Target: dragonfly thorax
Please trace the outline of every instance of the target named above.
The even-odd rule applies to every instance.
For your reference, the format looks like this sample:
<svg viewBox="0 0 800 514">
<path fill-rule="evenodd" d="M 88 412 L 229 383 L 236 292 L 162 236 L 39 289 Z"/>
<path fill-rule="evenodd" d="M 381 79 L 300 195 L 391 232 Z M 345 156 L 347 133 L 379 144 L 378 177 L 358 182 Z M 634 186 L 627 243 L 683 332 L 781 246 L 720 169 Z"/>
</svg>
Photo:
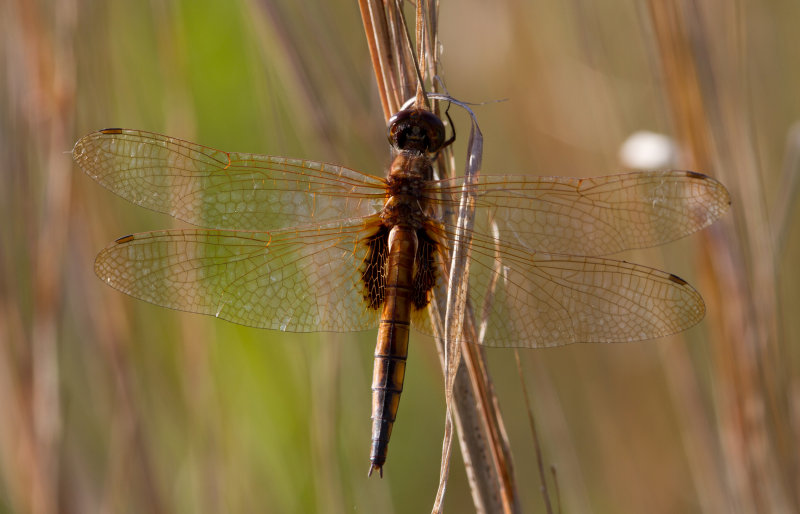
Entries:
<svg viewBox="0 0 800 514">
<path fill-rule="evenodd" d="M 385 226 L 406 225 L 419 229 L 429 217 L 427 210 L 428 200 L 424 197 L 425 185 L 432 175 L 431 161 L 423 155 L 413 151 L 404 150 L 398 153 L 395 157 L 390 168 L 386 183 L 386 193 L 387 199 L 380 214 Z"/>
</svg>

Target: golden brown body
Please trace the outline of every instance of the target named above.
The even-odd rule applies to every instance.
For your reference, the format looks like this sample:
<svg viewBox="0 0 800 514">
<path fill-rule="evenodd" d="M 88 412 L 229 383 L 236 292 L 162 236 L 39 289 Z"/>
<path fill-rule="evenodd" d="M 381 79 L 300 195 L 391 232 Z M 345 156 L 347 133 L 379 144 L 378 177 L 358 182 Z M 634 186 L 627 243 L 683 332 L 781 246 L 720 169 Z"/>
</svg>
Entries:
<svg viewBox="0 0 800 514">
<path fill-rule="evenodd" d="M 420 186 L 432 176 L 430 159 L 417 152 L 401 150 L 393 161 L 388 177 L 389 195 L 381 216 L 384 227 L 390 228 L 386 237 L 381 316 L 376 348 L 372 388 L 372 441 L 370 474 L 377 469 L 382 477 L 382 467 L 386 459 L 392 428 L 396 417 L 404 379 L 412 309 L 424 308 L 427 304 L 429 291 L 433 281 L 428 279 L 432 271 L 426 246 L 431 244 L 432 239 L 424 227 L 429 221 L 425 199 L 420 196 Z"/>
<path fill-rule="evenodd" d="M 375 468 L 382 474 L 382 466 L 386 459 L 388 444 L 398 408 L 400 396 L 402 392 L 408 347 L 414 262 L 417 246 L 417 236 L 412 228 L 395 225 L 390 232 L 385 295 L 376 348 L 372 389 L 373 393 L 372 412 L 373 425 L 370 474 Z"/>
</svg>

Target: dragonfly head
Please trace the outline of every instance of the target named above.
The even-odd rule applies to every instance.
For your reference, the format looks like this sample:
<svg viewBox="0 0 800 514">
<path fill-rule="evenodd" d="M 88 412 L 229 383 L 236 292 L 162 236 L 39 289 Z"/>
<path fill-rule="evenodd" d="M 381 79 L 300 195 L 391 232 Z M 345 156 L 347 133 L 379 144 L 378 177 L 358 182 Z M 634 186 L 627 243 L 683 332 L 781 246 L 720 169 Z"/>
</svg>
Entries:
<svg viewBox="0 0 800 514">
<path fill-rule="evenodd" d="M 390 118 L 387 132 L 390 144 L 398 150 L 410 150 L 422 153 L 435 153 L 442 147 L 445 141 L 445 128 L 443 122 L 431 112 L 423 109 L 408 109 L 397 112 Z"/>
</svg>

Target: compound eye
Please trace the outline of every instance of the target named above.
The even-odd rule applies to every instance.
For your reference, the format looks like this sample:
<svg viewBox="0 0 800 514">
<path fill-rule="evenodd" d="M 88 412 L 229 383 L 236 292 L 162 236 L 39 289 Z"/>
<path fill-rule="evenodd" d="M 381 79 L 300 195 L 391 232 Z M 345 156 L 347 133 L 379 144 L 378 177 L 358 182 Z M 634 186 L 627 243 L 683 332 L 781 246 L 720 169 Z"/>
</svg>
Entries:
<svg viewBox="0 0 800 514">
<path fill-rule="evenodd" d="M 421 109 L 410 109 L 397 112 L 389 121 L 387 134 L 390 144 L 398 150 L 414 150 L 419 152 L 430 153 L 438 151 L 445 141 L 445 129 L 441 120 L 431 112 Z"/>
<path fill-rule="evenodd" d="M 443 122 L 434 114 L 428 111 L 423 111 L 424 115 L 423 114 L 424 121 L 423 126 L 426 126 L 428 141 L 428 151 L 432 153 L 437 151 L 441 148 L 445 141 L 446 134 Z"/>
<path fill-rule="evenodd" d="M 412 112 L 411 110 L 402 110 L 394 114 L 389 120 L 387 130 L 387 136 L 390 144 L 395 147 L 398 147 L 398 139 L 405 128 L 409 123 L 409 119 Z"/>
</svg>

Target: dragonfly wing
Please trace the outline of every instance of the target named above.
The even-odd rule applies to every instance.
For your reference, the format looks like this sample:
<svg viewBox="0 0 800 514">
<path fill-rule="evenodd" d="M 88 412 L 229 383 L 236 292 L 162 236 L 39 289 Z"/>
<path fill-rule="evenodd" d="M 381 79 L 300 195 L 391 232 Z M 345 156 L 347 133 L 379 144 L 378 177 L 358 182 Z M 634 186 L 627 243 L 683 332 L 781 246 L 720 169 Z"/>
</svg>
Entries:
<svg viewBox="0 0 800 514">
<path fill-rule="evenodd" d="M 132 296 L 164 307 L 211 315 L 243 325 L 294 332 L 351 331 L 377 327 L 378 312 L 368 308 L 361 279 L 361 269 L 367 249 L 362 240 L 375 231 L 370 218 L 331 223 L 321 226 L 269 232 L 226 231 L 193 229 L 148 232 L 124 237 L 103 250 L 96 259 L 95 270 L 98 276 L 113 287 Z"/>
<path fill-rule="evenodd" d="M 645 340 L 677 333 L 698 323 L 704 316 L 705 308 L 702 298 L 691 286 L 675 275 L 627 262 L 602 258 L 538 253 L 506 245 L 498 247 L 492 239 L 477 235 L 472 240 L 469 276 L 469 306 L 476 319 L 481 343 L 487 346 L 536 348 L 558 346 L 580 342 L 623 342 Z M 432 333 L 431 323 L 420 315 L 415 320 L 417 329 L 424 333 Z"/>
<path fill-rule="evenodd" d="M 312 161 L 252 154 L 226 152 L 166 136 L 142 131 L 122 129 L 108 129 L 87 135 L 77 142 L 73 151 L 73 158 L 85 172 L 109 190 L 138 205 L 170 215 L 197 226 L 220 229 L 265 231 L 329 220 L 371 215 L 379 211 L 382 206 L 385 185 L 382 179 L 339 166 Z"/>
<path fill-rule="evenodd" d="M 491 235 L 490 222 L 496 222 L 500 240 L 532 251 L 578 255 L 608 255 L 626 250 L 655 246 L 686 236 L 711 224 L 726 211 L 730 203 L 729 194 L 722 184 L 706 175 L 684 171 L 640 172 L 582 179 L 563 177 L 482 176 L 476 188 L 476 211 L 475 232 Z M 445 203 L 456 205 L 461 192 L 458 180 L 450 179 L 434 183 L 446 195 Z"/>
</svg>

